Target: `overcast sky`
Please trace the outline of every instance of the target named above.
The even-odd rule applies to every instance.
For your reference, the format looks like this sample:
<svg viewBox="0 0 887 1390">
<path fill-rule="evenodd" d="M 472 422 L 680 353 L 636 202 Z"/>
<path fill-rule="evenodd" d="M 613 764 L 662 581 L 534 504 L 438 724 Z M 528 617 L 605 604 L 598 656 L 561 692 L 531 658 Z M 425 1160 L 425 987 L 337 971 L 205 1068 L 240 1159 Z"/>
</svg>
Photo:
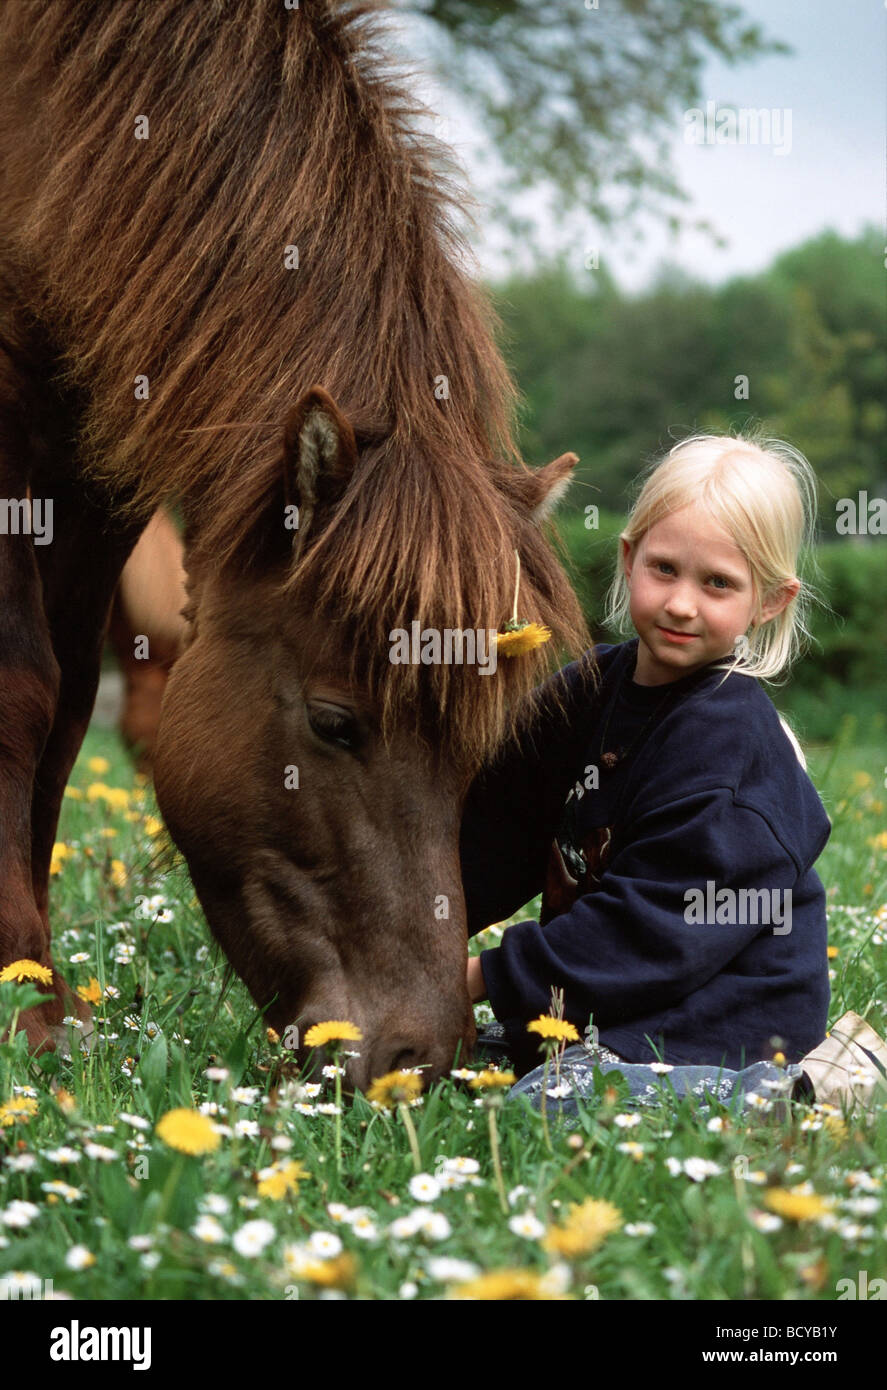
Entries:
<svg viewBox="0 0 887 1390">
<path fill-rule="evenodd" d="M 651 219 L 637 223 L 646 239 L 637 244 L 625 227 L 603 233 L 580 214 L 569 222 L 545 221 L 545 252 L 563 249 L 579 271 L 587 247 L 600 246 L 600 257 L 625 289 L 641 289 L 665 259 L 710 282 L 762 268 L 779 252 L 830 226 L 851 237 L 867 222 L 884 225 L 887 67 L 884 42 L 887 17 L 884 0 L 743 0 L 743 10 L 771 36 L 788 42 L 795 52 L 731 67 L 713 58 L 703 70 L 701 104 L 712 98 L 721 107 L 791 110 L 791 149 L 782 157 L 766 145 L 694 145 L 686 142 L 683 112 L 677 114 L 672 144 L 674 173 L 693 201 L 684 208 L 684 217 L 709 219 L 730 242 L 723 250 L 698 233 L 684 232 L 677 241 Z M 466 119 L 465 107 L 429 82 L 422 95 L 446 118 L 446 134 L 462 160 L 473 192 L 481 198 L 488 173 L 475 152 L 490 148 L 490 140 L 478 123 Z M 483 273 L 494 279 L 529 261 L 522 248 L 508 241 L 503 228 L 484 216 L 474 246 Z M 528 194 L 530 207 L 544 202 L 544 186 Z M 576 0 L 548 0 L 553 8 Z"/>
</svg>

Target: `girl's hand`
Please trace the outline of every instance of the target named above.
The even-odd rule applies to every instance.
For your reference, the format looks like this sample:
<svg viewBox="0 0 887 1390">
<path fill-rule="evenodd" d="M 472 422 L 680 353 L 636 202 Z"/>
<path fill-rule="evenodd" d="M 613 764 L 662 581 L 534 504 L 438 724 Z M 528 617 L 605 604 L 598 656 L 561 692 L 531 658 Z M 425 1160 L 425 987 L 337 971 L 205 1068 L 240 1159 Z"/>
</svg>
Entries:
<svg viewBox="0 0 887 1390">
<path fill-rule="evenodd" d="M 470 999 L 473 1004 L 487 999 L 487 991 L 482 970 L 480 957 L 469 957 L 467 964 L 467 985 Z"/>
</svg>

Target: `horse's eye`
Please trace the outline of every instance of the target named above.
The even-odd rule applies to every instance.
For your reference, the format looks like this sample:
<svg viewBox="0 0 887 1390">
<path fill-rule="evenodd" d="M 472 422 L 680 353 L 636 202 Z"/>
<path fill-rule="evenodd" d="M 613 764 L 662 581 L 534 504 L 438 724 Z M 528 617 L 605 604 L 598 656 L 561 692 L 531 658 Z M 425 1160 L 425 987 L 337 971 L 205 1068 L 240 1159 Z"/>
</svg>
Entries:
<svg viewBox="0 0 887 1390">
<path fill-rule="evenodd" d="M 360 731 L 357 721 L 351 713 L 339 707 L 325 704 L 313 704 L 308 707 L 308 720 L 311 727 L 316 734 L 327 742 L 334 743 L 349 749 L 355 749 L 360 741 Z"/>
</svg>

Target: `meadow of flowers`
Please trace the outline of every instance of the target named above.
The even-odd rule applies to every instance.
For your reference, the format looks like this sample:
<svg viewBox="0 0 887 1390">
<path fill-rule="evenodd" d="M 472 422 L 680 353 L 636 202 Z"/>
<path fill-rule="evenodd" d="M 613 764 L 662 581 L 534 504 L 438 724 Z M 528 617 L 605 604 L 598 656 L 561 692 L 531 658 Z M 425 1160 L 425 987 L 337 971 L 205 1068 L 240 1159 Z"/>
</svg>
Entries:
<svg viewBox="0 0 887 1390">
<path fill-rule="evenodd" d="M 269 1030 L 211 942 L 183 865 L 167 841 L 149 787 L 134 777 L 116 739 L 91 731 L 71 778 L 53 862 L 55 964 L 91 1005 L 97 1021 L 93 1050 L 81 1053 L 71 1020 L 72 1055 L 29 1059 L 20 1031 L 0 1046 L 0 1276 L 9 1290 L 42 1289 L 74 1299 L 835 1300 L 839 1282 L 887 1275 L 887 1103 L 876 1087 L 870 1104 L 845 1113 L 824 1106 L 800 1107 L 780 1121 L 763 1106 L 745 1116 L 670 1098 L 665 1072 L 661 1105 L 633 1110 L 618 1076 L 609 1075 L 572 1124 L 560 1123 L 554 1098 L 544 1120 L 522 1100 L 507 1101 L 509 1074 L 478 1060 L 422 1094 L 416 1073 L 393 1073 L 348 1103 L 335 1062 L 300 1073 L 284 1040 Z M 851 727 L 830 749 L 814 752 L 810 768 L 835 827 L 818 869 L 828 888 L 833 1017 L 852 1007 L 887 1033 L 887 838 L 881 750 L 852 743 Z M 0 1032 L 7 1033 L 41 984 L 24 962 L 0 980 Z M 361 1041 L 350 1020 L 331 1020 L 314 1036 L 342 1061 Z M 540 1045 L 558 1047 L 558 1024 L 541 1025 Z M 494 944 L 505 925 L 489 929 L 472 949 Z"/>
</svg>

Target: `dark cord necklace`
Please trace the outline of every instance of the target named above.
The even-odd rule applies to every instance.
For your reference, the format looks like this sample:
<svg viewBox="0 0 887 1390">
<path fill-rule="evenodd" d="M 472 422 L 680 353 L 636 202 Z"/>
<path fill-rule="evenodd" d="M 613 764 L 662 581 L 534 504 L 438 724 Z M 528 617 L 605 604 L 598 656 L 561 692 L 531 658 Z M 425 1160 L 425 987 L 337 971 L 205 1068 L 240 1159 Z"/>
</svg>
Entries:
<svg viewBox="0 0 887 1390">
<path fill-rule="evenodd" d="M 646 720 L 628 744 L 608 751 L 604 751 L 613 712 L 618 702 L 624 686 L 629 676 L 629 668 L 626 666 L 616 688 L 613 698 L 610 703 L 600 741 L 600 761 L 603 768 L 610 771 L 628 758 L 638 745 L 649 727 L 664 708 L 674 697 L 673 683 L 670 683 L 664 695 L 656 704 Z"/>
</svg>

